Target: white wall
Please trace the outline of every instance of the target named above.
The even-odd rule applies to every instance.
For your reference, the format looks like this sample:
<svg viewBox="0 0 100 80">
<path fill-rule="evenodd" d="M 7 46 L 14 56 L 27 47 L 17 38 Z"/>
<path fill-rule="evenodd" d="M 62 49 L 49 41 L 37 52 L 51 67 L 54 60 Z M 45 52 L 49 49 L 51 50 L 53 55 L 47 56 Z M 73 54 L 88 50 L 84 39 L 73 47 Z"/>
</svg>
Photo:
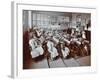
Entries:
<svg viewBox="0 0 100 80">
<path fill-rule="evenodd" d="M 52 24 L 50 23 L 52 22 L 56 22 L 56 24 L 53 25 L 57 26 L 58 24 L 57 23 L 63 21 L 62 17 L 63 18 L 65 18 L 67 22 L 69 22 L 69 18 L 70 18 L 69 14 L 71 15 L 71 13 L 65 13 L 57 12 L 47 12 L 37 11 L 33 11 L 33 25 L 37 25 L 37 26 L 45 28 L 43 27 L 48 28 L 50 28 Z M 65 27 L 67 27 L 66 25 Z M 39 20 L 39 21 L 38 22 L 38 20 Z M 45 22 L 45 23 L 44 24 L 44 22 Z M 61 25 L 60 24 L 60 26 L 61 26 Z M 64 26 L 63 25 L 63 27 L 64 27 Z"/>
<path fill-rule="evenodd" d="M 31 29 L 32 25 L 32 12 L 30 11 L 24 10 L 23 13 L 23 29 L 24 31 L 27 30 L 28 27 L 30 27 Z"/>
<path fill-rule="evenodd" d="M 70 26 L 65 25 L 61 26 L 63 25 L 58 25 L 62 27 L 60 28 L 66 27 L 64 28 L 69 27 L 76 28 L 77 24 L 77 16 L 80 15 L 81 17 L 81 26 L 86 26 L 86 25 L 91 18 L 91 14 L 83 13 L 70 13 L 66 12 L 66 13 L 61 12 L 63 13 L 59 12 L 48 12 L 36 11 L 32 11 L 33 18 L 32 16 L 33 20 L 33 25 L 36 25 L 40 27 L 46 27 L 46 28 L 50 27 L 52 21 L 59 23 L 60 22 L 70 22 L 70 20 L 72 24 L 68 25 Z M 24 20 L 25 23 L 24 27 L 26 27 L 27 23 L 28 22 L 29 23 L 30 22 L 31 24 L 31 17 L 30 20 L 27 18 L 27 14 L 26 12 L 26 15 L 23 16 L 26 16 L 25 19 L 27 19 L 27 20 Z M 26 23 L 25 21 L 26 21 L 27 21 Z M 44 22 L 45 20 L 45 24 Z M 57 26 L 56 24 L 55 26 Z M 38 20 L 40 21 L 37 21 Z"/>
<path fill-rule="evenodd" d="M 77 16 L 80 15 L 81 17 L 81 25 L 80 29 L 83 27 L 81 26 L 85 26 L 86 28 L 86 26 L 89 21 L 90 19 L 91 21 L 91 14 L 86 14 L 88 13 L 84 14 L 86 13 L 77 14 L 79 13 L 73 13 L 72 16 L 72 23 L 71 27 L 74 28 L 76 28 L 77 24 Z"/>
<path fill-rule="evenodd" d="M 10 70 L 11 60 L 10 62 L 11 58 L 11 0 L 1 0 L 0 5 L 0 80 L 14 80 L 9 77 L 10 76 L 10 72 L 11 68 Z M 27 79 L 15 79 L 18 80 L 99 80 L 100 78 L 99 79 L 100 71 L 100 57 L 99 59 L 100 53 L 99 55 L 100 49 L 99 51 L 100 47 L 100 35 L 99 37 L 100 31 L 100 21 L 99 23 L 100 19 L 100 4 L 99 6 L 100 1 L 98 0 L 28 0 L 29 2 L 32 1 L 33 3 L 50 4 L 54 4 L 65 5 L 70 4 L 84 6 L 96 6 L 98 7 L 97 14 L 98 26 L 94 28 L 96 28 L 95 38 L 97 42 L 95 44 L 97 45 L 95 49 L 96 49 L 96 51 L 98 54 L 98 71 L 97 73 L 93 73 L 89 74 L 88 73 L 84 74 L 74 74 L 70 75 L 70 74 L 68 75 L 64 74 L 66 75 L 57 76 L 49 77 L 51 76 L 41 77 L 30 79 L 31 78 Z"/>
<path fill-rule="evenodd" d="M 72 26 L 71 24 L 72 28 L 76 28 L 76 18 L 77 14 L 72 14 Z"/>
</svg>

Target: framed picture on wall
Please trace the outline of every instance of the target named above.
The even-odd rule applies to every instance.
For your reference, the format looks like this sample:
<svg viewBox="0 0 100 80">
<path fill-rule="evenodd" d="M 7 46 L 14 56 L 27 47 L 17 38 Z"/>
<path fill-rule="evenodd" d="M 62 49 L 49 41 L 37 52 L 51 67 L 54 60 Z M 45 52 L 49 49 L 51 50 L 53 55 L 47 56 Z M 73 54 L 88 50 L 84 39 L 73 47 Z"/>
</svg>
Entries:
<svg viewBox="0 0 100 80">
<path fill-rule="evenodd" d="M 73 5 L 67 6 L 51 5 L 31 4 L 24 3 L 12 2 L 12 52 L 11 56 L 12 60 L 12 69 L 11 73 L 12 77 L 16 78 L 17 77 L 34 77 L 50 75 L 50 76 L 55 75 L 69 74 L 84 73 L 88 73 L 95 72 L 96 70 L 96 60 L 95 43 L 94 36 L 95 32 L 94 32 L 96 25 L 96 8 L 72 6 Z"/>
</svg>

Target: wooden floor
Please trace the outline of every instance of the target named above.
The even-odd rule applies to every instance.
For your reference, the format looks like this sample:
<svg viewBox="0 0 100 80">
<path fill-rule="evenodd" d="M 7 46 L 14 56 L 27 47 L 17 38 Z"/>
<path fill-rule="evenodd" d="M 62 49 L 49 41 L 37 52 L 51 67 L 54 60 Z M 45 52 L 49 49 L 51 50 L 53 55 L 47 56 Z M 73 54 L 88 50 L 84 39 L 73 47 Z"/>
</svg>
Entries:
<svg viewBox="0 0 100 80">
<path fill-rule="evenodd" d="M 53 60 L 49 61 L 49 64 L 46 58 L 40 61 L 35 61 L 37 62 L 33 61 L 31 63 L 31 67 L 28 69 L 34 69 L 47 68 L 53 68 L 66 67 L 73 67 L 86 66 L 90 66 L 91 64 L 90 60 L 91 62 L 90 57 L 91 56 L 84 56 L 86 57 L 82 57 L 77 59 L 72 58 L 68 59 L 63 59 L 59 58 L 56 60 L 55 60 L 51 61 Z"/>
</svg>

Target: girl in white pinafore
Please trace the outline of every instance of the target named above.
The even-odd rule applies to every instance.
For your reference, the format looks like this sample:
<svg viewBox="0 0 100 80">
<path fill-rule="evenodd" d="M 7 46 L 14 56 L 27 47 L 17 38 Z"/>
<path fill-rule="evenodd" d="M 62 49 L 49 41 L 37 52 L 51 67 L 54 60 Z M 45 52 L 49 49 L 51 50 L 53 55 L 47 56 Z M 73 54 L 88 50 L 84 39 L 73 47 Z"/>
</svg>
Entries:
<svg viewBox="0 0 100 80">
<path fill-rule="evenodd" d="M 57 55 L 58 57 L 58 53 L 57 50 L 54 46 L 54 43 L 50 40 L 48 40 L 47 45 L 49 53 L 50 53 L 51 59 L 52 61 Z"/>
<path fill-rule="evenodd" d="M 33 38 L 29 40 L 29 44 L 31 47 L 31 54 L 32 58 L 35 58 L 43 54 L 43 52 L 44 52 L 41 44 L 37 44 L 37 43 L 36 39 Z"/>
<path fill-rule="evenodd" d="M 85 31 L 82 31 L 82 38 L 85 39 L 86 39 Z"/>
<path fill-rule="evenodd" d="M 68 47 L 64 47 L 66 46 L 63 44 L 61 44 L 61 50 L 64 58 L 66 58 L 69 54 L 70 51 Z"/>
</svg>

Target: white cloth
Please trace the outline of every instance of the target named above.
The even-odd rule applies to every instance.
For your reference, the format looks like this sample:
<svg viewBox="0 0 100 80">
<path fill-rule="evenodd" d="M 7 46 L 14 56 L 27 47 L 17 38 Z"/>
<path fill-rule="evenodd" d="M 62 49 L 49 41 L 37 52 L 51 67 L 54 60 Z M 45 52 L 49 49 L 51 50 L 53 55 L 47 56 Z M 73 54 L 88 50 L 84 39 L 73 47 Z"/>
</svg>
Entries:
<svg viewBox="0 0 100 80">
<path fill-rule="evenodd" d="M 34 49 L 38 52 L 39 52 L 39 55 L 43 55 L 43 51 L 44 53 L 42 46 L 38 46 L 38 47 Z"/>
<path fill-rule="evenodd" d="M 53 37 L 53 39 L 57 44 L 59 41 L 57 38 Z"/>
<path fill-rule="evenodd" d="M 77 43 L 79 46 L 81 44 L 81 40 L 80 42 L 77 38 L 74 38 L 70 40 L 73 41 Z"/>
<path fill-rule="evenodd" d="M 42 47 L 41 46 L 37 46 L 39 47 L 35 48 L 31 51 L 31 55 L 33 59 L 34 58 L 43 54 L 43 52 L 44 52 Z"/>
<path fill-rule="evenodd" d="M 57 50 L 54 46 L 54 43 L 50 41 L 48 41 L 47 44 L 48 50 L 51 56 L 51 58 L 53 58 L 57 56 L 58 56 L 58 54 Z"/>
<path fill-rule="evenodd" d="M 79 31 L 79 28 L 76 28 L 76 31 Z"/>
<path fill-rule="evenodd" d="M 73 38 L 73 41 L 77 41 L 78 39 L 77 38 Z"/>
<path fill-rule="evenodd" d="M 79 40 L 77 38 L 73 38 L 69 41 L 77 42 Z"/>
<path fill-rule="evenodd" d="M 67 39 L 63 38 L 63 40 L 69 44 L 70 44 L 70 41 Z"/>
<path fill-rule="evenodd" d="M 38 43 L 34 40 L 36 39 L 30 39 L 29 42 L 29 44 L 31 47 L 32 48 L 31 53 L 32 58 L 34 58 L 40 55 L 42 55 L 44 51 L 43 50 L 42 46 L 36 44 Z"/>
<path fill-rule="evenodd" d="M 36 30 L 37 35 L 40 36 L 41 34 L 42 33 Z"/>
<path fill-rule="evenodd" d="M 65 50 L 61 49 L 62 53 L 64 58 L 69 55 L 70 50 L 66 47 L 65 46 Z"/>
<path fill-rule="evenodd" d="M 84 47 L 86 51 L 88 50 L 86 44 Z"/>
<path fill-rule="evenodd" d="M 82 38 L 86 39 L 85 32 L 83 30 L 82 34 Z"/>
<path fill-rule="evenodd" d="M 29 44 L 32 49 L 33 50 L 37 45 L 37 43 L 34 38 L 29 40 Z"/>
<path fill-rule="evenodd" d="M 41 42 L 42 44 L 45 40 L 43 36 L 42 35 L 39 39 Z"/>
<path fill-rule="evenodd" d="M 39 52 L 38 51 L 34 49 L 34 50 L 31 51 L 31 54 L 32 58 L 35 58 L 39 56 Z"/>
<path fill-rule="evenodd" d="M 80 41 L 76 41 L 76 42 L 79 46 L 81 43 Z"/>
<path fill-rule="evenodd" d="M 72 29 L 72 33 L 70 34 L 74 34 L 74 29 Z"/>
</svg>

